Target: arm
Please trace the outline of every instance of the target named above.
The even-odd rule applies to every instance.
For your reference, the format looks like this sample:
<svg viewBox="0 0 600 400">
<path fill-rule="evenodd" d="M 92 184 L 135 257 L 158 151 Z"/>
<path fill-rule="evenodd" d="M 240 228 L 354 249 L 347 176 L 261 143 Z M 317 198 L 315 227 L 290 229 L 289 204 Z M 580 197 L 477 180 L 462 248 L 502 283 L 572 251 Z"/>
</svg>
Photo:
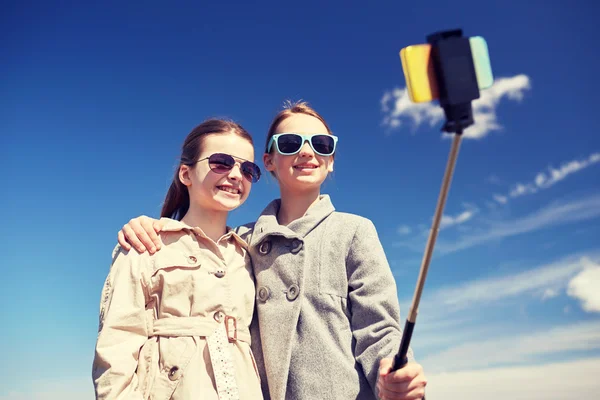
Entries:
<svg viewBox="0 0 600 400">
<path fill-rule="evenodd" d="M 104 286 L 102 293 L 99 330 L 93 364 L 93 379 L 96 392 L 96 398 L 105 400 L 112 399 L 142 400 L 142 395 L 137 389 L 138 381 L 135 373 L 138 363 L 139 352 L 148 337 L 145 308 L 146 298 L 140 275 L 140 257 L 136 254 L 128 254 L 119 249 L 115 254 L 114 260 Z"/>
<path fill-rule="evenodd" d="M 375 227 L 371 221 L 363 219 L 357 228 L 346 260 L 347 266 L 349 290 L 349 300 L 351 304 L 351 325 L 356 342 L 355 357 L 360 364 L 375 393 L 382 392 L 387 394 L 389 390 L 400 391 L 400 396 L 391 398 L 409 399 L 414 398 L 411 391 L 406 392 L 404 386 L 398 387 L 399 381 L 388 384 L 384 374 L 384 379 L 379 378 L 380 362 L 389 368 L 385 359 L 392 358 L 398 350 L 402 336 L 397 287 Z M 417 372 L 423 370 L 414 361 L 412 350 L 408 349 L 409 364 L 401 371 L 409 373 L 409 383 L 422 376 Z"/>
<path fill-rule="evenodd" d="M 143 215 L 129 221 L 118 233 L 118 243 L 127 251 L 131 250 L 132 246 L 140 253 L 144 253 L 147 249 L 151 255 L 152 254 L 161 249 L 161 243 L 157 233 L 161 231 L 163 226 L 163 222 Z"/>
</svg>

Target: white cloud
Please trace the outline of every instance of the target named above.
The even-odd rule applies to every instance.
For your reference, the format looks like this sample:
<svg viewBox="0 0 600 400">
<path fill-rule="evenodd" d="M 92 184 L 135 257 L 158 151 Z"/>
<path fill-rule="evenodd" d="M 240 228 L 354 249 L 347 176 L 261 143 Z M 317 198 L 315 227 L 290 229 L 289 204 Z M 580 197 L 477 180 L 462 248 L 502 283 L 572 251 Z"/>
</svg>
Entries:
<svg viewBox="0 0 600 400">
<path fill-rule="evenodd" d="M 545 170 L 538 173 L 536 175 L 532 182 L 524 184 L 520 183 L 515 184 L 509 193 L 510 197 L 514 198 L 538 192 L 540 190 L 549 188 L 566 178 L 566 177 L 600 162 L 600 153 L 596 152 L 583 159 L 570 161 L 562 163 L 560 167 L 556 168 L 550 166 Z"/>
<path fill-rule="evenodd" d="M 523 184 L 519 183 L 514 186 L 514 187 L 510 192 L 510 197 L 517 197 L 522 196 L 528 194 L 532 194 L 537 192 L 537 188 L 535 187 L 531 184 Z"/>
<path fill-rule="evenodd" d="M 478 279 L 455 285 L 440 288 L 429 295 L 427 303 L 444 308 L 444 312 L 454 311 L 473 306 L 480 306 L 503 299 L 528 294 L 542 297 L 550 295 L 556 295 L 559 290 L 565 287 L 568 281 L 585 268 L 590 263 L 589 253 L 584 256 L 578 254 L 569 256 L 552 263 L 532 268 L 525 271 L 507 275 Z M 600 259 L 600 253 L 590 255 Z"/>
<path fill-rule="evenodd" d="M 401 118 L 408 118 L 412 120 L 416 127 L 427 121 L 431 127 L 443 119 L 444 115 L 443 109 L 430 103 L 413 103 L 410 99 L 407 90 L 398 88 L 384 93 L 381 101 L 382 105 L 382 111 L 386 114 L 383 119 L 383 125 L 390 128 L 397 128 L 402 125 Z M 391 109 L 389 102 L 393 102 Z"/>
<path fill-rule="evenodd" d="M 397 232 L 402 235 L 407 235 L 411 233 L 412 231 L 412 230 L 409 226 L 405 225 L 400 225 L 402 226 L 398 227 Z"/>
<path fill-rule="evenodd" d="M 491 241 L 535 231 L 552 226 L 600 217 L 600 195 L 593 195 L 581 199 L 563 203 L 554 203 L 524 217 L 509 220 L 485 221 L 487 226 L 475 234 L 465 235 L 460 235 L 457 240 L 451 241 L 440 236 L 436 246 L 436 253 L 445 254 L 461 250 Z M 407 246 L 418 251 L 422 250 L 422 243 L 408 243 L 398 242 L 397 245 Z"/>
<path fill-rule="evenodd" d="M 502 195 L 495 194 L 493 197 L 495 201 L 496 201 L 501 204 L 506 204 L 508 200 L 506 196 L 502 196 Z"/>
<path fill-rule="evenodd" d="M 462 212 L 454 216 L 448 215 L 443 215 L 440 224 L 440 229 L 450 228 L 451 226 L 463 224 L 472 218 L 476 214 L 478 210 L 469 204 L 465 204 L 469 209 Z"/>
<path fill-rule="evenodd" d="M 541 329 L 536 332 L 523 334 L 503 335 L 475 342 L 471 341 L 463 341 L 463 343 L 423 358 L 422 364 L 429 367 L 432 372 L 456 371 L 504 365 L 514 365 L 536 361 L 543 356 L 569 354 L 580 351 L 587 352 L 600 349 L 600 321 L 590 321 L 555 327 L 551 329 Z"/>
<path fill-rule="evenodd" d="M 596 263 L 586 258 L 583 270 L 569 282 L 567 292 L 568 295 L 581 301 L 582 308 L 588 312 L 600 312 L 600 263 Z"/>
<path fill-rule="evenodd" d="M 419 307 L 418 333 L 413 340 L 412 346 L 418 350 L 421 359 L 440 355 L 458 343 L 484 343 L 492 338 L 517 337 L 526 333 L 531 323 L 535 323 L 535 315 L 528 315 L 527 308 L 533 303 L 539 303 L 550 297 L 556 297 L 565 293 L 569 282 L 581 272 L 600 262 L 600 249 L 566 256 L 554 262 L 535 266 L 526 269 L 525 265 L 512 263 L 512 269 L 520 271 L 493 277 L 481 278 L 428 290 Z M 563 315 L 571 311 L 573 304 L 554 311 L 555 315 Z M 408 308 L 411 298 L 406 298 L 400 301 L 403 310 Z M 527 323 L 518 322 L 514 319 L 526 318 Z M 486 359 L 493 360 L 492 356 L 482 353 Z M 589 282 L 588 288 L 599 285 Z M 600 320 L 596 320 L 598 326 L 600 330 Z M 507 318 L 507 314 L 517 317 Z M 522 312 L 521 318 L 515 315 Z M 505 269 L 499 266 L 494 269 Z"/>
<path fill-rule="evenodd" d="M 463 137 L 477 139 L 485 137 L 489 132 L 502 129 L 497 120 L 496 109 L 501 99 L 506 98 L 516 101 L 522 100 L 525 91 L 531 88 L 529 77 L 523 74 L 512 77 L 496 79 L 492 87 L 481 92 L 481 97 L 472 102 L 475 123 L 464 131 Z M 426 123 L 432 127 L 444 119 L 444 111 L 436 102 L 424 103 L 413 103 L 410 99 L 406 90 L 397 88 L 390 91 L 385 92 L 381 100 L 381 108 L 384 115 L 382 124 L 387 128 L 396 129 L 400 127 L 403 119 L 411 120 L 416 127 Z"/>
<path fill-rule="evenodd" d="M 475 215 L 476 211 L 474 210 L 466 210 L 455 216 L 443 215 L 440 222 L 440 229 L 444 229 L 455 225 L 459 225 L 464 223 L 471 219 Z"/>
<path fill-rule="evenodd" d="M 495 175 L 490 175 L 485 181 L 488 183 L 495 185 L 500 185 L 501 183 L 501 181 L 499 177 Z"/>
<path fill-rule="evenodd" d="M 493 203 L 487 202 L 488 208 L 495 208 L 496 204 L 506 205 L 510 198 L 515 198 L 534 193 L 548 188 L 563 180 L 568 176 L 600 162 L 600 153 L 596 152 L 581 160 L 574 160 L 565 162 L 558 168 L 548 167 L 547 171 L 537 173 L 535 178 L 532 182 L 526 183 L 518 183 L 514 185 L 507 195 L 493 193 Z M 440 230 L 454 225 L 460 225 L 472 219 L 479 210 L 475 204 L 467 203 L 463 205 L 468 209 L 455 216 L 443 215 L 440 226 Z M 489 236 L 484 235 L 480 237 L 473 238 L 475 242 L 491 240 L 498 237 L 511 236 L 511 228 L 505 230 L 501 230 L 494 232 Z M 519 228 L 516 224 L 512 230 L 516 233 L 524 233 L 536 228 L 533 225 L 529 227 L 523 225 L 524 232 L 519 232 Z M 491 182 L 498 182 L 498 177 L 492 176 L 486 179 Z M 407 226 L 403 226 L 401 233 L 411 228 Z M 545 217 L 550 217 L 547 213 Z M 574 216 L 572 220 L 577 220 Z M 418 247 L 423 247 L 420 243 Z M 421 229 L 423 232 L 426 228 Z"/>
<path fill-rule="evenodd" d="M 556 202 L 528 215 L 519 218 L 481 221 L 479 225 L 473 229 L 474 233 L 462 233 L 454 236 L 456 240 L 449 240 L 441 234 L 437 240 L 435 250 L 436 254 L 446 254 L 458 251 L 488 242 L 535 231 L 552 226 L 592 219 L 600 216 L 600 195 L 596 194 L 580 199 L 562 203 Z M 406 247 L 414 251 L 422 252 L 424 237 L 417 236 L 406 240 L 397 241 L 392 244 L 397 247 Z M 423 225 L 423 230 L 427 228 Z"/>
<path fill-rule="evenodd" d="M 503 400 L 507 399 L 516 400 L 553 400 L 576 399 L 593 399 L 600 391 L 600 358 L 591 358 L 565 362 L 526 366 L 429 374 L 425 365 L 425 372 L 428 379 L 427 391 L 427 400 L 443 400 L 450 399 L 473 400 Z"/>
<path fill-rule="evenodd" d="M 559 293 L 556 289 L 551 288 L 547 288 L 543 293 L 542 296 L 542 300 L 544 300 L 556 297 L 560 294 Z"/>
</svg>

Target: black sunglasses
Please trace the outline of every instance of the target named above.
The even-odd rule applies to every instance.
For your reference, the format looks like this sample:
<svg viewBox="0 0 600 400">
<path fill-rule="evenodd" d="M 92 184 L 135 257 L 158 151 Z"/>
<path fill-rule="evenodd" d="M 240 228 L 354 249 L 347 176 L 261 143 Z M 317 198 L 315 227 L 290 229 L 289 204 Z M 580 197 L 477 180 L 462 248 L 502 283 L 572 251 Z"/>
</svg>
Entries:
<svg viewBox="0 0 600 400">
<path fill-rule="evenodd" d="M 238 157 L 234 157 L 228 154 L 220 153 L 215 153 L 208 157 L 198 160 L 197 162 L 208 160 L 210 169 L 215 173 L 224 174 L 229 172 L 233 168 L 236 163 L 236 159 L 241 160 L 240 168 L 243 175 L 246 179 L 254 183 L 259 181 L 261 174 L 261 170 L 255 163 Z"/>
</svg>

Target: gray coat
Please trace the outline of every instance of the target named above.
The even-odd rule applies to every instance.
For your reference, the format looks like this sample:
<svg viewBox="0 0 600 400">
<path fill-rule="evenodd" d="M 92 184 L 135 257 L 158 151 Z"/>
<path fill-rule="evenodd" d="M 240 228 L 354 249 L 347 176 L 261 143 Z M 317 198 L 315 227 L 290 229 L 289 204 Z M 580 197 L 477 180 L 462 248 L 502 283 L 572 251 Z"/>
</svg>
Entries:
<svg viewBox="0 0 600 400">
<path fill-rule="evenodd" d="M 376 385 L 379 362 L 382 357 L 392 357 L 398 350 L 401 338 L 400 316 L 396 285 L 374 225 L 370 220 L 359 216 L 335 211 L 328 195 L 322 195 L 303 217 L 285 226 L 278 225 L 277 218 L 280 200 L 275 200 L 268 205 L 254 225 L 254 229 L 247 232 L 256 280 L 258 326 L 254 324 L 252 343 L 261 376 L 265 398 L 275 400 L 355 399 L 364 400 L 376 399 Z"/>
</svg>

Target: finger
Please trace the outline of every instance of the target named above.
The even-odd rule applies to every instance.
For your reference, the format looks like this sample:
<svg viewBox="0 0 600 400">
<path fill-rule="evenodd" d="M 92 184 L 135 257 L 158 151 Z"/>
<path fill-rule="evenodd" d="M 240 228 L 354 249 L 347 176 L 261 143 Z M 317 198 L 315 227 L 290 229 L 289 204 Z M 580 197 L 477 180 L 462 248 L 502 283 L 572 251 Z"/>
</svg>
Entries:
<svg viewBox="0 0 600 400">
<path fill-rule="evenodd" d="M 156 233 L 157 234 L 162 231 L 163 228 L 166 222 L 164 221 L 158 220 L 154 220 L 153 225 L 154 230 Z M 162 244 L 160 240 L 160 239 L 156 242 L 157 249 L 160 249 Z"/>
<path fill-rule="evenodd" d="M 414 363 L 409 363 L 404 367 L 390 373 L 386 376 L 386 382 L 405 382 L 413 380 L 417 376 L 422 373 L 422 369 L 421 365 L 413 362 Z"/>
<path fill-rule="evenodd" d="M 425 387 L 427 383 L 425 377 L 419 377 L 410 381 L 406 382 L 392 383 L 382 380 L 381 386 L 385 391 L 386 393 L 401 394 L 406 394 L 415 390 L 416 389 Z"/>
<path fill-rule="evenodd" d="M 154 228 L 153 224 L 153 220 L 149 218 L 140 219 L 140 224 L 144 231 L 138 231 L 141 233 L 138 233 L 139 238 L 149 251 L 152 255 L 156 251 L 158 243 L 160 243 L 159 238 Z"/>
<path fill-rule="evenodd" d="M 130 220 L 130 224 L 132 227 L 132 229 L 136 235 L 138 240 L 141 242 L 145 249 L 149 251 L 152 255 L 156 250 L 152 240 L 149 236 L 147 232 L 147 226 L 142 225 L 142 221 L 136 221 L 133 224 Z M 151 231 L 154 232 L 153 228 L 150 227 Z"/>
<path fill-rule="evenodd" d="M 158 220 L 154 220 L 153 225 L 153 227 L 156 233 L 159 233 L 162 229 L 164 226 L 164 221 Z"/>
<path fill-rule="evenodd" d="M 127 241 L 140 253 L 144 253 L 146 249 L 144 245 L 142 243 L 138 238 L 137 234 L 134 231 L 130 226 L 129 224 L 123 226 L 122 231 L 124 234 Z"/>
<path fill-rule="evenodd" d="M 421 400 L 425 395 L 425 389 L 422 387 L 418 387 L 420 388 L 416 388 L 409 392 L 405 394 L 399 395 L 402 397 L 397 397 L 406 400 Z"/>
<path fill-rule="evenodd" d="M 393 364 L 393 360 L 389 358 L 385 358 L 380 360 L 379 372 L 380 376 L 384 376 L 388 374 L 389 373 L 391 369 Z"/>
<path fill-rule="evenodd" d="M 396 383 L 392 384 L 383 382 L 379 382 L 380 392 L 387 397 L 392 398 L 396 396 L 400 396 L 410 392 L 409 385 L 408 383 Z"/>
<path fill-rule="evenodd" d="M 124 249 L 128 251 L 131 249 L 131 245 L 126 240 L 122 230 L 121 229 L 118 233 L 118 242 L 121 246 Z"/>
<path fill-rule="evenodd" d="M 388 390 L 388 388 L 380 383 L 378 383 L 378 391 L 379 395 L 382 400 L 399 400 L 397 399 L 406 400 L 419 400 L 423 398 L 425 394 L 425 390 L 424 386 L 419 386 L 407 391 L 401 392 L 396 392 Z"/>
</svg>

